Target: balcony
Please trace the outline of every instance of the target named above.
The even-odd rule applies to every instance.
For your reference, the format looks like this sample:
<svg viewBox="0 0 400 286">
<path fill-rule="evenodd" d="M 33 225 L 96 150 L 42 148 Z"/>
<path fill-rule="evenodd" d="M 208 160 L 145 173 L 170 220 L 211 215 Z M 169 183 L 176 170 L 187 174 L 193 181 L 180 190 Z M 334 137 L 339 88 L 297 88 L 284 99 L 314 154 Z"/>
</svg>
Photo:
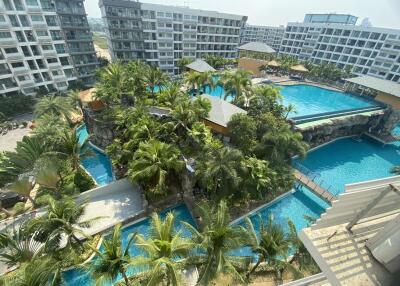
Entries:
<svg viewBox="0 0 400 286">
<path fill-rule="evenodd" d="M 40 44 L 51 43 L 52 41 L 52 40 L 51 36 L 39 36 L 38 39 L 37 39 Z"/>
<path fill-rule="evenodd" d="M 51 57 L 55 57 L 57 56 L 57 52 L 54 50 L 43 50 L 42 53 L 45 58 Z"/>
<path fill-rule="evenodd" d="M 67 80 L 67 77 L 63 74 L 54 76 L 52 76 L 54 82 L 62 82 Z"/>
<path fill-rule="evenodd" d="M 32 22 L 32 27 L 36 29 L 46 29 L 47 27 L 47 23 L 45 22 Z"/>
<path fill-rule="evenodd" d="M 19 82 L 19 86 L 22 88 L 26 88 L 35 86 L 35 82 L 31 79 L 27 80 L 26 80 Z"/>
<path fill-rule="evenodd" d="M 26 11 L 29 13 L 34 12 L 32 13 L 42 12 L 42 10 L 40 6 L 26 6 Z"/>
<path fill-rule="evenodd" d="M 10 24 L 7 22 L 0 22 L 0 28 L 10 28 Z"/>
<path fill-rule="evenodd" d="M 15 61 L 22 60 L 24 59 L 24 55 L 20 53 L 13 53 L 11 54 L 5 54 L 5 58 L 10 61 Z"/>
<path fill-rule="evenodd" d="M 13 45 L 13 46 L 17 45 L 17 40 L 13 38 L 0 38 L 0 44 L 9 45 Z"/>
<path fill-rule="evenodd" d="M 62 67 L 61 63 L 57 62 L 55 63 L 48 63 L 48 68 L 51 70 L 58 70 Z"/>
<path fill-rule="evenodd" d="M 16 77 L 17 76 L 29 73 L 29 70 L 25 67 L 20 67 L 16 68 L 13 68 L 13 73 Z"/>
</svg>

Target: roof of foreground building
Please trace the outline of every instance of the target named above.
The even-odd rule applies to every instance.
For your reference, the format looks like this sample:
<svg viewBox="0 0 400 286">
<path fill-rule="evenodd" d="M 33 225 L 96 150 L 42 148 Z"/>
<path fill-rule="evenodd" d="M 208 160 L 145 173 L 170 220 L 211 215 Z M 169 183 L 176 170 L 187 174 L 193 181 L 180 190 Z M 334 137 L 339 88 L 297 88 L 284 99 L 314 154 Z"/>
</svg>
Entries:
<svg viewBox="0 0 400 286">
<path fill-rule="evenodd" d="M 198 59 L 193 62 L 185 66 L 189 69 L 199 72 L 215 71 L 215 69 L 206 62 L 205 61 L 201 59 Z"/>
<path fill-rule="evenodd" d="M 248 43 L 238 47 L 239 50 L 256 52 L 263 53 L 275 53 L 276 51 L 268 45 L 264 43 L 260 42 L 250 42 Z"/>
<path fill-rule="evenodd" d="M 346 79 L 344 79 L 348 82 L 353 83 L 358 85 L 376 90 L 382 92 L 398 97 L 400 97 L 400 84 L 387 80 L 371 76 L 365 75 L 366 76 L 362 76 Z"/>
<path fill-rule="evenodd" d="M 209 121 L 224 127 L 227 127 L 227 125 L 231 118 L 234 114 L 243 113 L 247 113 L 246 111 L 224 100 L 214 96 L 204 94 L 200 96 L 203 98 L 207 98 L 211 103 L 211 110 L 207 119 Z"/>
</svg>

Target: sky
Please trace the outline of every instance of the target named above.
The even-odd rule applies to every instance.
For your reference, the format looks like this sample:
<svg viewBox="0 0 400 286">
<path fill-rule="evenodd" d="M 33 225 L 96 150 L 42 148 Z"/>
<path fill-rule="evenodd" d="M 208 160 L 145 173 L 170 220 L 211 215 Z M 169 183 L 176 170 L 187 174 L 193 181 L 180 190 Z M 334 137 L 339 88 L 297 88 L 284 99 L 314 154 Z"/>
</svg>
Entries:
<svg viewBox="0 0 400 286">
<path fill-rule="evenodd" d="M 305 13 L 332 13 L 330 12 L 351 14 L 359 17 L 359 22 L 364 18 L 368 18 L 374 27 L 396 28 L 400 30 L 400 0 L 143 0 L 139 2 L 159 4 L 186 6 L 198 9 L 211 10 L 248 16 L 247 23 L 251 24 L 275 26 L 284 25 L 288 22 L 298 22 L 302 21 Z M 98 0 L 85 0 L 86 11 L 89 17 L 102 17 L 98 5 Z"/>
</svg>

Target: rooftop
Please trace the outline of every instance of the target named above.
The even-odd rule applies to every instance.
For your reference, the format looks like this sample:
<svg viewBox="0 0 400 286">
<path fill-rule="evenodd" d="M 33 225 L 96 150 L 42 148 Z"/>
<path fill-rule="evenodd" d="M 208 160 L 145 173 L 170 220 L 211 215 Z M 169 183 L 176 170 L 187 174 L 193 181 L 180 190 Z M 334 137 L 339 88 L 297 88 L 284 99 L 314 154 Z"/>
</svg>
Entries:
<svg viewBox="0 0 400 286">
<path fill-rule="evenodd" d="M 398 239 L 399 233 L 397 226 L 400 222 L 400 195 L 397 190 L 400 185 L 400 176 L 396 176 L 378 180 L 346 185 L 346 190 L 318 220 L 310 227 L 302 230 L 298 235 L 323 272 L 331 285 L 392 285 L 396 278 L 394 273 L 399 266 L 399 257 L 398 248 L 400 243 Z"/>
<path fill-rule="evenodd" d="M 241 51 L 248 51 L 264 53 L 275 53 L 276 51 L 268 45 L 264 43 L 260 42 L 250 42 L 248 43 L 240 46 L 237 48 Z"/>
<path fill-rule="evenodd" d="M 198 59 L 193 62 L 185 66 L 189 69 L 199 72 L 215 71 L 215 69 L 206 62 L 205 61 L 201 59 Z"/>
<path fill-rule="evenodd" d="M 366 76 L 361 76 L 353 78 L 348 79 L 344 79 L 348 82 L 355 84 L 378 91 L 382 92 L 398 97 L 400 97 L 400 84 L 388 80 L 382 79 L 376 77 L 370 76 L 364 75 Z"/>
<path fill-rule="evenodd" d="M 224 127 L 227 127 L 227 125 L 233 115 L 239 113 L 246 113 L 246 111 L 222 99 L 212 96 L 204 94 L 200 97 L 209 99 L 211 103 L 211 110 L 207 119 L 209 121 Z"/>
</svg>

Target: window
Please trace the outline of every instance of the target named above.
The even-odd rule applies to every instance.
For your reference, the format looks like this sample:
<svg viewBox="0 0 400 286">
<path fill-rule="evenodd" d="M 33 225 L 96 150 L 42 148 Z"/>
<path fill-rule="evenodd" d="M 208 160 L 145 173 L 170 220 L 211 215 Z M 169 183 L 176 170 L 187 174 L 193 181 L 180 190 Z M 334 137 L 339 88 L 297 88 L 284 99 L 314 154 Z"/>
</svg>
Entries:
<svg viewBox="0 0 400 286">
<path fill-rule="evenodd" d="M 23 62 L 13 62 L 15 63 L 11 63 L 12 67 L 15 68 L 20 68 L 25 67 Z"/>
<path fill-rule="evenodd" d="M 10 48 L 5 48 L 4 50 L 6 54 L 9 54 L 18 53 L 18 49 L 14 47 Z"/>
<path fill-rule="evenodd" d="M 58 63 L 58 59 L 56 58 L 50 58 L 48 59 L 47 60 L 48 65 L 49 64 Z"/>
<path fill-rule="evenodd" d="M 48 31 L 44 30 L 40 30 L 42 31 L 36 31 L 37 36 L 39 37 L 43 37 L 48 36 Z"/>
<path fill-rule="evenodd" d="M 53 76 L 57 76 L 62 75 L 62 72 L 60 71 L 56 71 L 58 70 L 54 71 L 51 72 Z"/>
<path fill-rule="evenodd" d="M 17 38 L 19 42 L 26 42 L 24 35 L 21 31 L 16 31 L 15 33 Z"/>
<path fill-rule="evenodd" d="M 50 45 L 42 45 L 42 49 L 46 51 L 49 50 L 53 50 L 53 46 L 49 44 Z"/>
<path fill-rule="evenodd" d="M 40 15 L 31 15 L 31 20 L 34 22 L 43 22 L 43 17 Z"/>
<path fill-rule="evenodd" d="M 16 77 L 18 78 L 18 81 L 23 81 L 30 80 L 30 77 L 27 75 L 24 75 Z"/>
<path fill-rule="evenodd" d="M 36 40 L 34 36 L 32 31 L 25 31 L 25 33 L 27 40 L 31 42 L 35 42 Z"/>
<path fill-rule="evenodd" d="M 28 57 L 32 55 L 31 54 L 27 46 L 22 46 L 21 48 L 23 52 L 24 56 Z"/>
<path fill-rule="evenodd" d="M 25 10 L 23 4 L 22 5 L 21 0 L 14 0 L 14 5 L 16 9 L 16 10 L 21 11 Z"/>
<path fill-rule="evenodd" d="M 40 53 L 37 46 L 31 46 L 31 49 L 34 55 L 40 55 Z"/>
<path fill-rule="evenodd" d="M 26 4 L 29 6 L 38 6 L 38 4 L 37 0 L 26 0 Z"/>
<path fill-rule="evenodd" d="M 23 27 L 29 27 L 30 25 L 26 15 L 19 15 L 19 18 L 21 23 Z"/>
<path fill-rule="evenodd" d="M 10 1 L 8 0 L 3 0 L 4 8 L 5 6 L 6 10 L 12 11 L 13 9 L 13 8 Z"/>
<path fill-rule="evenodd" d="M 5 19 L 4 15 L 0 15 L 0 22 L 2 23 L 6 23 L 6 19 Z"/>
<path fill-rule="evenodd" d="M 0 32 L 0 38 L 12 38 L 12 37 L 10 32 Z"/>
<path fill-rule="evenodd" d="M 9 17 L 11 24 L 13 27 L 20 27 L 20 25 L 18 21 L 16 16 L 14 15 L 10 15 L 7 17 Z"/>
</svg>

